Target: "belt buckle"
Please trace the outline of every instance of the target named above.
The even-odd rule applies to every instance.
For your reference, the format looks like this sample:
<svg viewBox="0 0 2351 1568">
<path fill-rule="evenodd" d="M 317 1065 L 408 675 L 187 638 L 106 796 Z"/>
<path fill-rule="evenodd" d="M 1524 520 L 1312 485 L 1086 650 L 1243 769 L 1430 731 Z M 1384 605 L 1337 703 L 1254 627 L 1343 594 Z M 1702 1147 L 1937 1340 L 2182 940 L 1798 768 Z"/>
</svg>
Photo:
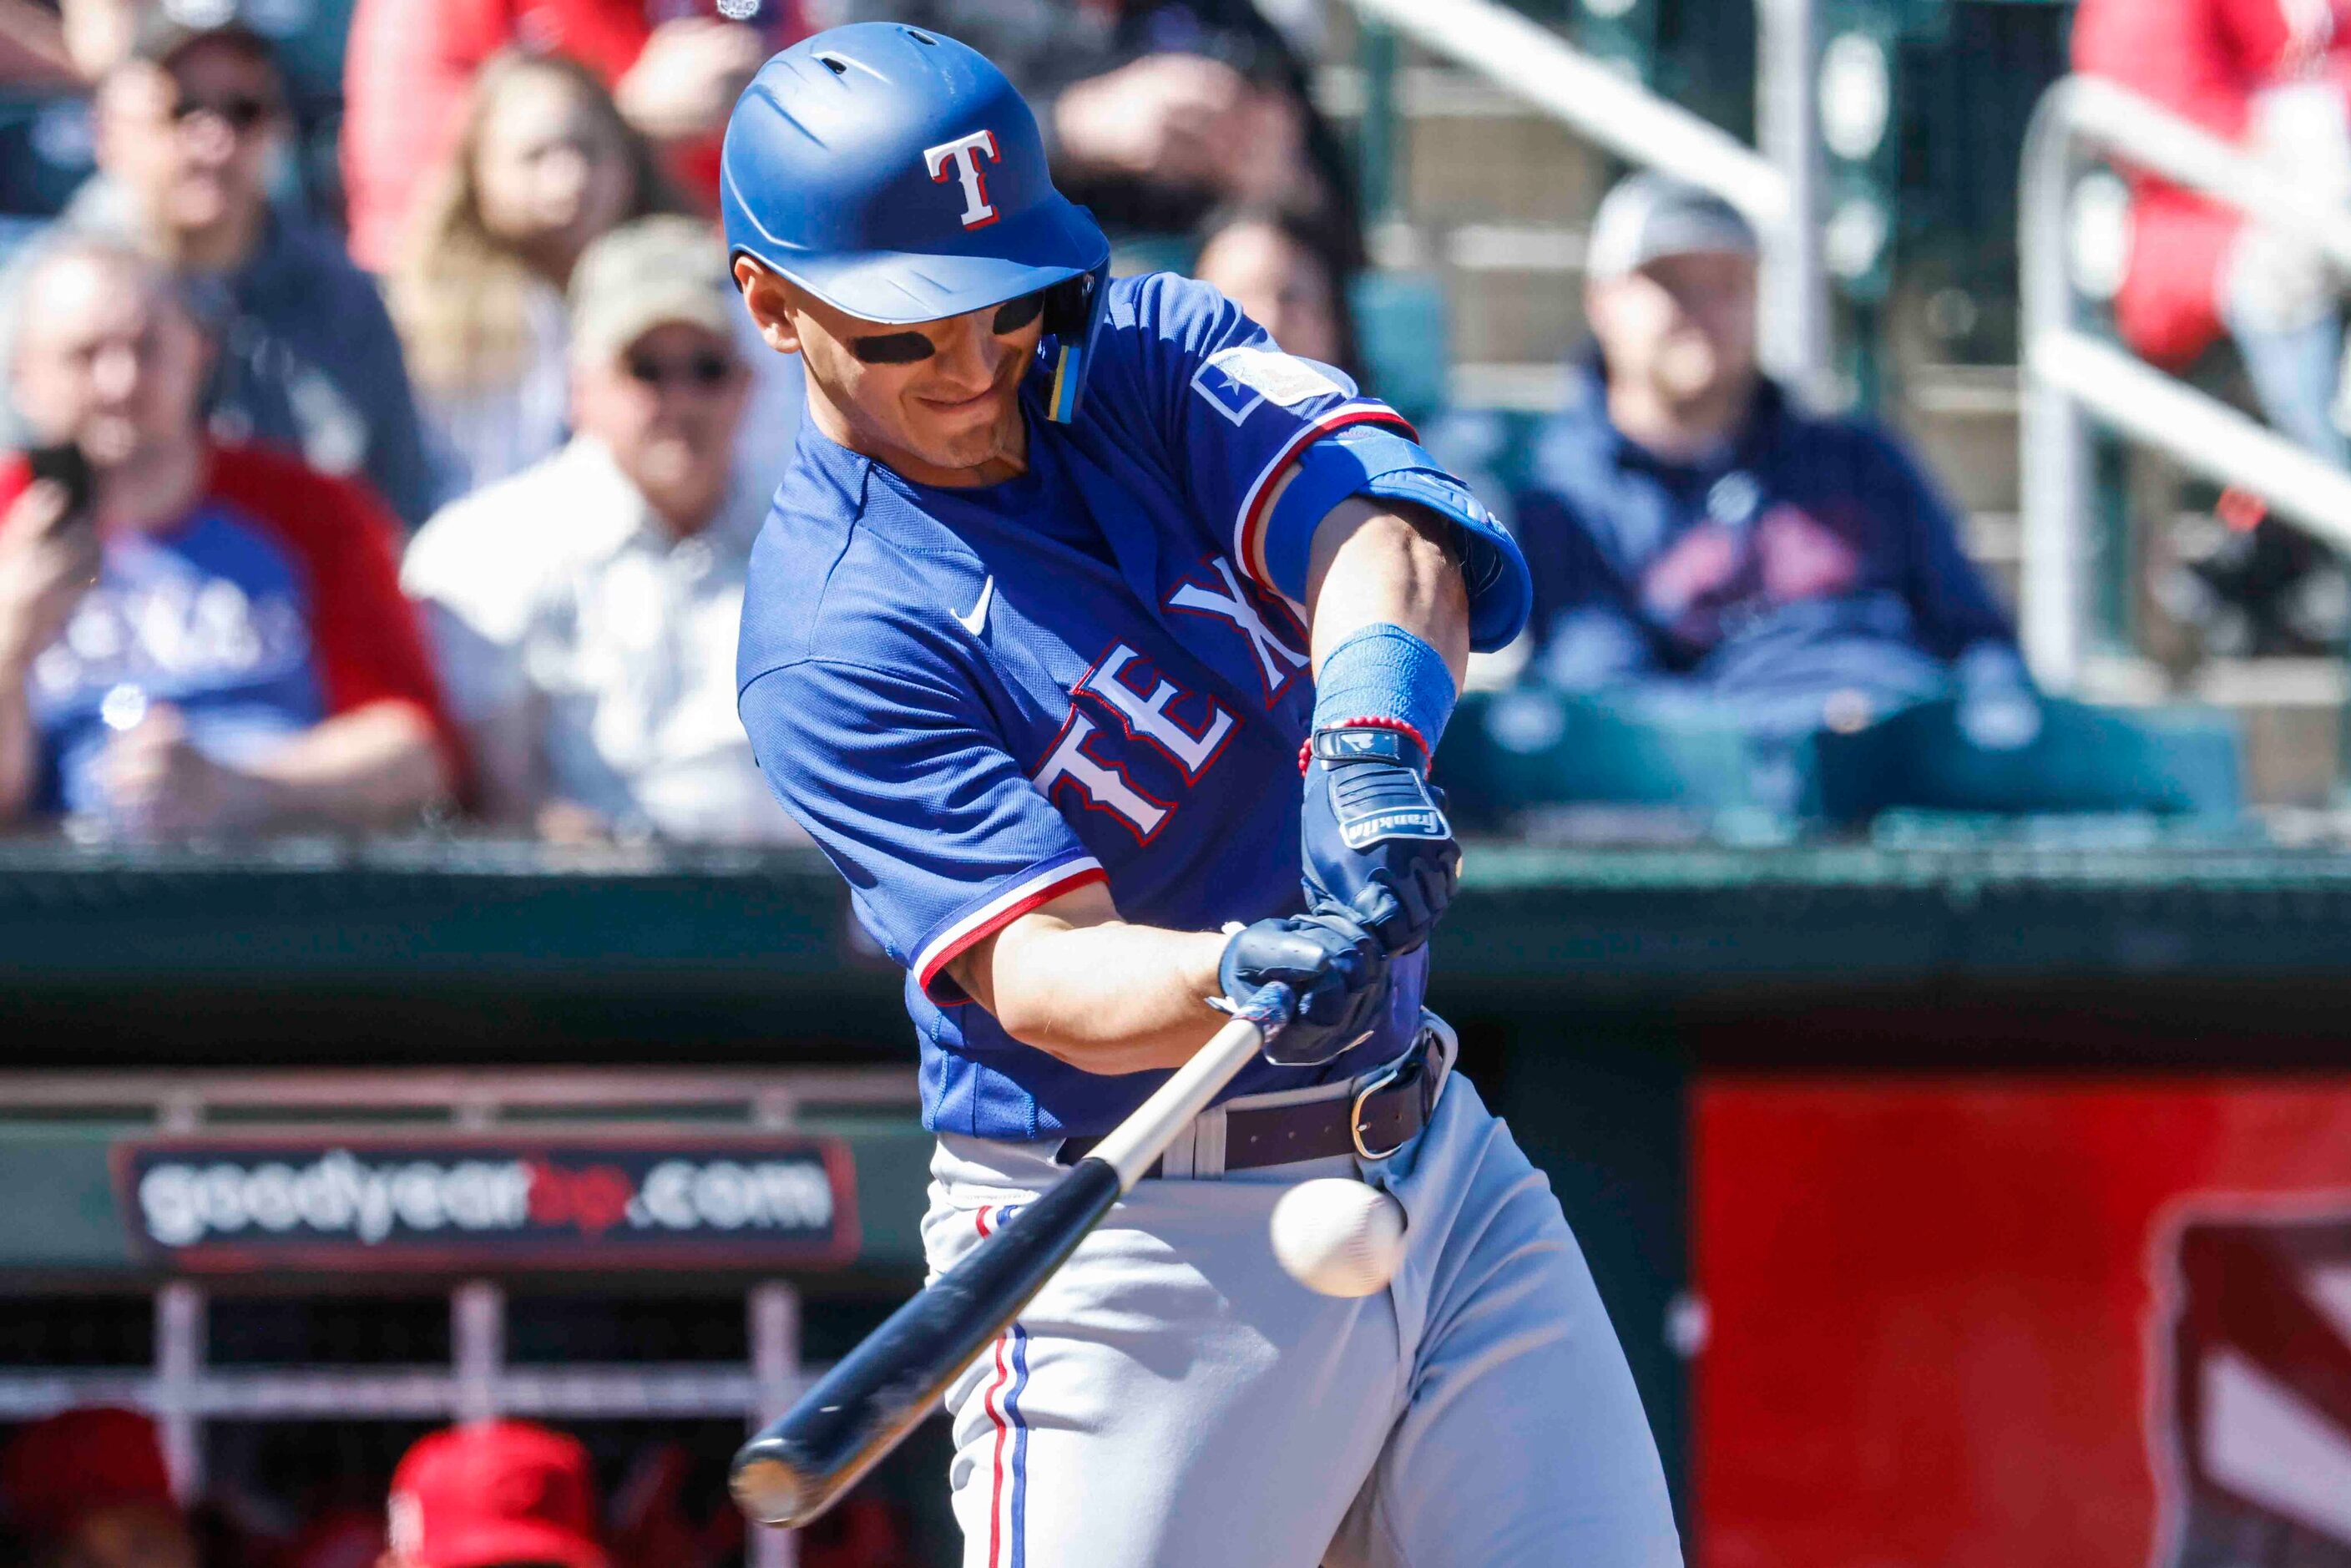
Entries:
<svg viewBox="0 0 2351 1568">
<path fill-rule="evenodd" d="M 1368 1162 L 1381 1162 L 1399 1152 L 1411 1138 L 1406 1137 L 1386 1150 L 1375 1152 L 1365 1145 L 1365 1106 L 1370 1097 L 1400 1082 L 1421 1069 L 1425 1051 L 1416 1044 L 1365 1079 L 1352 1098 L 1349 1115 L 1351 1141 L 1357 1155 Z"/>
</svg>

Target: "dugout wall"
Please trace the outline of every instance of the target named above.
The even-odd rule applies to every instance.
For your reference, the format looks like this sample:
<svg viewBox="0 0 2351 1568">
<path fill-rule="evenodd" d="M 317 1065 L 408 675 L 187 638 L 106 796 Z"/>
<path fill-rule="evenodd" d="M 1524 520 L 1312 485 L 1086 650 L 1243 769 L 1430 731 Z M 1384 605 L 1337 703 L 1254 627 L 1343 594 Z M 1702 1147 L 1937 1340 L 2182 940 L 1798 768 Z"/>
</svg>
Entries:
<svg viewBox="0 0 2351 1568">
<path fill-rule="evenodd" d="M 919 1218 L 930 1143 L 917 1124 L 911 1070 L 851 1067 L 768 1071 L 443 1071 L 0 1074 L 0 1425 L 27 1421 L 80 1404 L 133 1405 L 155 1415 L 182 1497 L 227 1495 L 266 1525 L 308 1511 L 378 1508 L 392 1464 L 417 1435 L 450 1421 L 507 1414 L 574 1430 L 596 1455 L 610 1509 L 622 1525 L 665 1508 L 706 1544 L 734 1526 L 718 1505 L 726 1455 L 920 1281 Z M 937 1437 L 907 1452 L 877 1484 L 901 1495 L 922 1561 L 952 1529 L 936 1483 L 945 1461 Z M 793 1537 L 756 1531 L 747 1561 L 772 1568 L 797 1561 Z"/>
</svg>

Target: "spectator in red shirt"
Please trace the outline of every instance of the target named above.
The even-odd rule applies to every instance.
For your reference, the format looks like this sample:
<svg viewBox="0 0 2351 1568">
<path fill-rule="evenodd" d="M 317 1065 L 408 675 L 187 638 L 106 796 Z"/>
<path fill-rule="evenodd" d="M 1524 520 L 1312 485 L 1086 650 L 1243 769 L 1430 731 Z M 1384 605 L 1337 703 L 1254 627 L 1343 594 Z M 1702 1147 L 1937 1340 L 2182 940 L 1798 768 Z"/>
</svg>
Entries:
<svg viewBox="0 0 2351 1568">
<path fill-rule="evenodd" d="M 185 1516 L 172 1494 L 155 1426 L 144 1413 L 112 1407 L 84 1407 L 63 1412 L 26 1426 L 0 1452 L 0 1515 L 18 1532 L 37 1565 L 61 1564 L 68 1568 L 196 1568 L 196 1548 Z"/>
<path fill-rule="evenodd" d="M 671 155 L 671 170 L 715 208 L 717 142 L 733 101 L 768 55 L 798 35 L 793 0 L 728 0 L 720 16 L 695 0 L 359 0 L 347 48 L 342 162 L 353 254 L 369 270 L 386 271 L 400 259 L 421 192 L 420 174 L 439 165 L 454 145 L 473 78 L 492 57 L 510 48 L 567 56 L 582 63 L 613 92 L 629 121 Z"/>
<path fill-rule="evenodd" d="M 2116 81 L 2262 157 L 2303 191 L 2325 200 L 2351 202 L 2351 0 L 2081 0 L 2073 39 L 2076 68 Z M 2351 455 L 2333 413 L 2342 347 L 2340 286 L 2315 250 L 2243 219 L 2238 211 L 2151 178 L 2137 177 L 2129 268 L 2116 304 L 2118 326 L 2133 347 L 2155 362 L 2177 368 L 2193 360 L 2226 330 L 2236 339 L 2270 420 L 2297 442 L 2341 464 Z"/>
<path fill-rule="evenodd" d="M 79 240 L 47 252 L 26 280 L 12 369 L 15 393 L 37 440 L 78 449 L 93 476 L 87 506 L 55 479 L 34 483 L 26 459 L 0 464 L 0 822 L 62 811 L 136 837 L 254 832 L 291 825 L 363 829 L 406 822 L 453 792 L 456 757 L 413 612 L 397 589 L 391 519 L 365 490 L 266 452 L 210 444 L 197 417 L 207 346 L 164 274 L 136 253 Z"/>
</svg>

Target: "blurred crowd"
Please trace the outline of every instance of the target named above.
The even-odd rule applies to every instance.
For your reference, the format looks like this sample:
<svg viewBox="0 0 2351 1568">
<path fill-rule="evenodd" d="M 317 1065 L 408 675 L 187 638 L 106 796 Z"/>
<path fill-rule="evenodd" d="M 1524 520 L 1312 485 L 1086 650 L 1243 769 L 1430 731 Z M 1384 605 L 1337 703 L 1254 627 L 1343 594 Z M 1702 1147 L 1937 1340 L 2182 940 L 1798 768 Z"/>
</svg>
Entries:
<svg viewBox="0 0 2351 1568">
<path fill-rule="evenodd" d="M 2232 344 L 2261 411 L 2279 432 L 2337 466 L 2351 465 L 2351 385 L 2343 324 L 2346 281 L 2314 245 L 2140 172 L 2133 174 L 2126 262 L 2112 301 L 2116 329 L 2141 356 L 2175 371 L 2190 371 L 2223 339 Z M 2118 82 L 2235 145 L 2316 205 L 2351 205 L 2351 0 L 2079 0 L 2073 46 L 2075 68 Z M 2232 494 L 2219 509 L 2227 527 L 2220 549 L 2159 585 L 2164 600 L 2218 652 L 2241 654 L 2338 653 L 2351 635 L 2351 580 L 2326 549 L 2266 517 L 2257 500 Z"/>
<path fill-rule="evenodd" d="M 173 1490 L 155 1422 L 139 1410 L 86 1406 L 27 1424 L 0 1447 L 0 1558 L 18 1568 L 716 1568 L 742 1561 L 746 1524 L 716 1486 L 689 1496 L 687 1460 L 674 1445 L 638 1452 L 606 1498 L 589 1450 L 573 1435 L 511 1418 L 471 1423 L 426 1434 L 401 1457 L 381 1496 L 319 1506 L 304 1515 L 256 1523 L 250 1500 L 184 1501 Z M 802 1568 L 912 1568 L 913 1550 L 903 1518 L 870 1490 L 852 1496 L 826 1521 L 798 1538 Z"/>
<path fill-rule="evenodd" d="M 777 0 L 642 4 L 640 0 L 357 0 L 335 80 L 298 47 L 309 7 L 174 0 L 0 0 L 0 85 L 83 111 L 91 171 L 54 212 L 17 214 L 0 278 L 0 823 L 62 824 L 78 836 L 146 840 L 468 821 L 564 841 L 790 841 L 799 835 L 761 782 L 733 711 L 732 648 L 748 549 L 794 442 L 802 402 L 797 361 L 768 350 L 726 281 L 713 225 L 716 141 L 733 99 L 768 53 L 816 26 L 852 18 Z M 1113 5 L 957 7 L 955 28 L 1014 68 L 1050 130 L 1059 167 L 1149 264 L 1194 253 L 1302 352 L 1352 365 L 1343 295 L 1363 247 L 1338 143 L 1308 101 L 1301 57 L 1248 0 L 1138 0 Z"/>
<path fill-rule="evenodd" d="M 885 15 L 943 26 L 1002 61 L 1039 109 L 1060 180 L 1106 220 L 1123 269 L 1176 265 L 1224 287 L 1286 348 L 1384 388 L 1351 310 L 1366 250 L 1347 159 L 1308 91 L 1311 26 L 1249 0 L 356 0 L 345 33 L 285 0 L 0 0 L 0 85 L 84 109 L 90 172 L 47 213 L 20 192 L 0 283 L 0 821 L 128 840 L 472 823 L 556 840 L 776 843 L 799 837 L 762 784 L 734 713 L 731 652 L 749 545 L 795 440 L 803 399 L 797 360 L 768 350 L 733 295 L 712 225 L 716 139 L 734 98 L 769 51 L 824 25 Z M 1933 476 L 1885 428 L 1811 413 L 1757 367 L 1756 235 L 1728 204 L 1674 181 L 1636 173 L 1595 214 L 1583 274 L 1590 342 L 1510 478 L 1484 482 L 1536 570 L 1537 618 L 1511 659 L 1481 674 L 1644 725 L 1719 727 L 1748 737 L 1762 779 L 1813 740 L 1924 709 L 1976 753 L 2032 756 L 2052 715 Z M 2116 306 L 2120 328 L 2149 356 L 2176 361 L 2232 335 L 2276 423 L 2318 452 L 2342 457 L 2337 284 L 2306 252 L 2144 181 L 2138 242 Z M 2085 0 L 2080 56 L 2351 192 L 2345 0 Z M 2264 525 L 2248 528 L 2241 568 L 2291 581 L 2335 570 L 2324 555 Z M 1761 788 L 1766 804 L 1801 810 L 1801 789 Z M 2277 615 L 2317 614 L 2308 584 Z"/>
</svg>

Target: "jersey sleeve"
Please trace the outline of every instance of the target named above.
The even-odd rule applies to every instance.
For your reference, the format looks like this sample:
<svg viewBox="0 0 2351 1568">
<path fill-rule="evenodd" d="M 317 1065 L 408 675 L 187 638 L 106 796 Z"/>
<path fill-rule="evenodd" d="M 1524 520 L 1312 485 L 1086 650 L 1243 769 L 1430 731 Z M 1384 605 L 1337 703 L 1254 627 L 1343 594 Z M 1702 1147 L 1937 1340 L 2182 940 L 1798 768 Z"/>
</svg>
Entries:
<svg viewBox="0 0 2351 1568">
<path fill-rule="evenodd" d="M 1262 587 L 1302 607 L 1312 536 L 1332 507 L 1355 495 L 1414 503 L 1454 524 L 1470 591 L 1472 646 L 1488 652 L 1509 643 L 1525 624 L 1531 591 L 1526 567 L 1510 535 L 1468 489 L 1420 444 L 1411 424 L 1336 368 L 1282 352 L 1265 331 L 1214 287 L 1163 273 L 1113 297 L 1111 331 L 1129 343 L 1144 383 L 1134 391 L 1165 421 L 1161 431 L 1177 482 L 1196 510 L 1218 529 L 1235 562 Z"/>
<path fill-rule="evenodd" d="M 738 706 L 756 756 L 772 789 L 848 881 L 860 919 L 887 954 L 909 969 L 933 1001 L 946 1007 L 968 999 L 945 971 L 956 956 L 1029 912 L 1107 874 L 961 695 L 923 674 L 829 659 L 808 659 L 761 674 L 742 688 Z"/>
</svg>

